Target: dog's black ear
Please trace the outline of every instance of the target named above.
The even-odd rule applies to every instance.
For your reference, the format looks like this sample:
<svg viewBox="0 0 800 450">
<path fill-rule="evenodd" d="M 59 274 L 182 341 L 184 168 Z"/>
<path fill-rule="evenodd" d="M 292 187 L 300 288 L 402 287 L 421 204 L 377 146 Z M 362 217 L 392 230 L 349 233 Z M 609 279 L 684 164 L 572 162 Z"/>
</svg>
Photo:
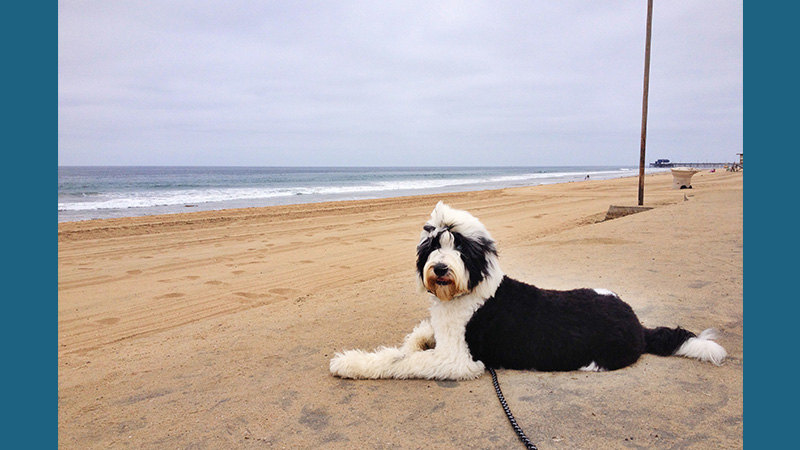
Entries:
<svg viewBox="0 0 800 450">
<path fill-rule="evenodd" d="M 458 233 L 454 233 L 456 249 L 460 252 L 461 258 L 469 274 L 468 288 L 472 289 L 476 286 L 489 274 L 487 255 L 497 255 L 497 252 L 494 241 L 485 237 L 467 238 Z"/>
</svg>

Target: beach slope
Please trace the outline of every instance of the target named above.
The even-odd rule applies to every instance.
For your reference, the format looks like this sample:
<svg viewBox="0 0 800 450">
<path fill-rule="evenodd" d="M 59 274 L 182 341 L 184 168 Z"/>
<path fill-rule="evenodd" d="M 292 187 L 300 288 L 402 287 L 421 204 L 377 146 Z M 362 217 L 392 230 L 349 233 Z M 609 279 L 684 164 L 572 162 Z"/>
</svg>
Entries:
<svg viewBox="0 0 800 450">
<path fill-rule="evenodd" d="M 502 390 L 520 425 L 540 448 L 742 448 L 743 438 L 743 173 L 696 173 L 692 190 L 673 190 L 669 173 L 646 176 L 645 204 L 652 210 L 604 221 L 609 205 L 636 205 L 637 177 L 466 193 L 246 209 L 58 224 L 58 444 L 61 449 L 269 448 L 522 448 L 497 400 L 489 375 L 467 382 L 412 380 L 345 381 L 329 375 L 328 362 L 336 351 L 398 344 L 427 313 L 428 298 L 418 293 L 414 270 L 415 247 L 421 228 L 437 200 L 471 212 L 485 224 L 497 241 L 501 265 L 509 276 L 547 288 L 606 288 L 618 293 L 648 326 L 681 326 L 696 332 L 715 327 L 730 356 L 721 367 L 680 357 L 644 356 L 632 367 L 606 373 L 544 373 L 498 370 Z"/>
</svg>

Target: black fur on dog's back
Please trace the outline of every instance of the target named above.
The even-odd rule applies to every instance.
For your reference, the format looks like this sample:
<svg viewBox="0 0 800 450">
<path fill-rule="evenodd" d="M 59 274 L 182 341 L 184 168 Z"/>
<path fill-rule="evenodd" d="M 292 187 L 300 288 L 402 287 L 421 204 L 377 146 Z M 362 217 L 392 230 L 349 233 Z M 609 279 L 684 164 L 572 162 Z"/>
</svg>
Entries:
<svg viewBox="0 0 800 450">
<path fill-rule="evenodd" d="M 541 371 L 569 371 L 588 366 L 593 362 L 604 370 L 614 370 L 631 365 L 645 352 L 671 356 L 681 344 L 695 335 L 681 328 L 671 329 L 661 327 L 653 330 L 643 327 L 631 307 L 614 295 L 602 295 L 591 289 L 579 289 L 567 291 L 545 290 L 505 277 L 494 294 L 478 309 L 467 324 L 465 336 L 472 358 L 483 362 L 488 367 L 514 369 L 531 369 Z"/>
</svg>

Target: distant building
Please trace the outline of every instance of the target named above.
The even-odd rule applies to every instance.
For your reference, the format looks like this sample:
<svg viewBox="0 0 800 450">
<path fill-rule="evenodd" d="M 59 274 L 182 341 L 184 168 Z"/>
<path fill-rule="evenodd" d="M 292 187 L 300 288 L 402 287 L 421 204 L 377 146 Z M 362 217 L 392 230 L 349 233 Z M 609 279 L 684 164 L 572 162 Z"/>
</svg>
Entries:
<svg viewBox="0 0 800 450">
<path fill-rule="evenodd" d="M 671 160 L 667 159 L 659 159 L 654 162 L 655 163 L 650 163 L 650 167 L 671 167 L 675 165 L 669 161 Z"/>
</svg>

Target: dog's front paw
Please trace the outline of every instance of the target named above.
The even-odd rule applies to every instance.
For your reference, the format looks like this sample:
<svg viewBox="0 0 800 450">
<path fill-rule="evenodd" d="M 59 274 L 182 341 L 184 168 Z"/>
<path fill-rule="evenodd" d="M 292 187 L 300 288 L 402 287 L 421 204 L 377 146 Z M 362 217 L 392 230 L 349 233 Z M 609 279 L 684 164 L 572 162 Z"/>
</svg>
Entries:
<svg viewBox="0 0 800 450">
<path fill-rule="evenodd" d="M 356 350 L 350 350 L 343 353 L 336 353 L 330 362 L 330 370 L 333 375 L 345 378 L 356 378 L 354 368 L 356 359 L 360 351 Z"/>
<path fill-rule="evenodd" d="M 429 321 L 425 320 L 418 325 L 405 339 L 402 348 L 403 352 L 408 353 L 419 351 L 423 351 L 435 348 L 436 344 L 434 334 L 434 330 Z"/>
<path fill-rule="evenodd" d="M 383 348 L 371 353 L 360 350 L 349 350 L 342 353 L 337 353 L 334 358 L 330 361 L 330 370 L 333 375 L 343 378 L 362 379 L 390 378 L 390 367 L 396 362 L 404 358 L 404 354 L 398 348 Z"/>
</svg>

